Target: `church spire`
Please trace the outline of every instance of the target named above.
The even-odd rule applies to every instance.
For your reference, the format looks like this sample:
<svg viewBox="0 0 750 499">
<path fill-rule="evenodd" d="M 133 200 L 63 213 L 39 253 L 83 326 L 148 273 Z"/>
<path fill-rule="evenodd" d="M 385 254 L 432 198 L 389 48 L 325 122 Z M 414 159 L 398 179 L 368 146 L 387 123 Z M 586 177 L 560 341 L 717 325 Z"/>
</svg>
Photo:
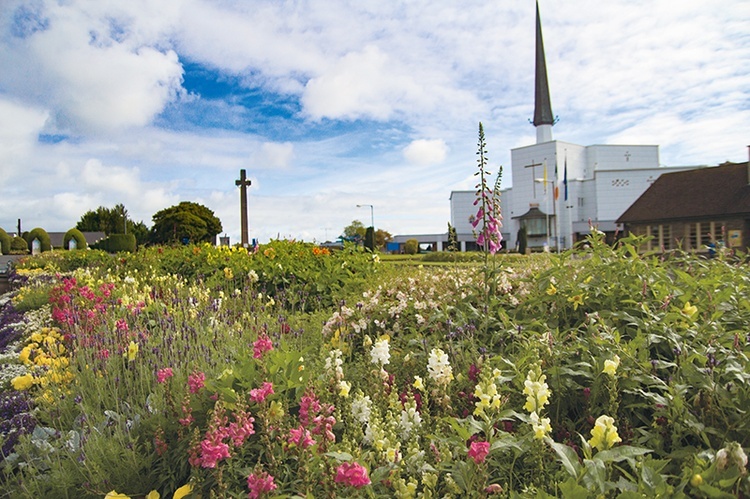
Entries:
<svg viewBox="0 0 750 499">
<path fill-rule="evenodd" d="M 536 57 L 535 80 L 535 107 L 533 123 L 537 130 L 537 143 L 547 142 L 552 140 L 552 132 L 551 127 L 556 123 L 552 113 L 551 104 L 542 34 L 538 0 L 536 3 Z"/>
</svg>

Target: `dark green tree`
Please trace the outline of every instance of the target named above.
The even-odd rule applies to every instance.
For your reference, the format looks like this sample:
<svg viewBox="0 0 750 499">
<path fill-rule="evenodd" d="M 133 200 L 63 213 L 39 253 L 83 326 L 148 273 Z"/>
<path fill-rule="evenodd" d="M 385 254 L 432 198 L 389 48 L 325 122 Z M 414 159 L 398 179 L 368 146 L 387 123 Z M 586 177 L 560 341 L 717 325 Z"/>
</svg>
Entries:
<svg viewBox="0 0 750 499">
<path fill-rule="evenodd" d="M 149 237 L 149 228 L 141 221 L 136 223 L 129 218 L 127 209 L 122 204 L 118 204 L 111 208 L 101 206 L 94 210 L 90 210 L 83 214 L 75 228 L 83 232 L 103 232 L 108 236 L 114 234 L 134 234 L 138 245 L 147 244 Z"/>
<path fill-rule="evenodd" d="M 519 253 L 524 254 L 526 253 L 527 245 L 527 231 L 524 225 L 519 230 L 517 236 L 518 245 L 518 249 Z"/>
<path fill-rule="evenodd" d="M 221 221 L 215 216 L 213 211 L 202 205 L 191 202 L 182 202 L 177 205 L 162 210 L 153 215 L 153 224 L 150 240 L 156 244 L 173 244 L 182 243 L 186 241 L 191 243 L 208 242 L 215 244 L 216 236 L 223 231 Z"/>
<path fill-rule="evenodd" d="M 448 233 L 447 250 L 453 252 L 458 251 L 459 245 L 458 239 L 457 232 L 454 226 L 453 227 L 449 221 L 448 226 Z"/>
<path fill-rule="evenodd" d="M 367 227 L 364 240 L 364 246 L 372 252 L 374 252 L 375 248 L 375 236 L 373 227 Z"/>
</svg>

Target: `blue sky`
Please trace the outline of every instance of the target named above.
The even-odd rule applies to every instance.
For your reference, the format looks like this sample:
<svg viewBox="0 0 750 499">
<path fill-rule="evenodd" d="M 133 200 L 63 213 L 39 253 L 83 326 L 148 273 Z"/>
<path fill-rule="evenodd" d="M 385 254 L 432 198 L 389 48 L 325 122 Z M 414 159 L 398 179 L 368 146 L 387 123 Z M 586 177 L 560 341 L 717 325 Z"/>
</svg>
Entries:
<svg viewBox="0 0 750 499">
<path fill-rule="evenodd" d="M 251 235 L 265 241 L 276 236 L 320 241 L 334 238 L 355 218 L 369 223 L 370 210 L 355 205 L 373 204 L 375 225 L 394 234 L 445 232 L 450 216 L 448 199 L 452 190 L 473 189 L 478 121 L 484 122 L 492 171 L 510 162 L 510 149 L 534 143 L 536 133 L 528 121 L 533 116 L 534 2 L 325 0 L 287 1 L 129 0 L 4 0 L 0 5 L 0 217 L 0 226 L 12 231 L 21 217 L 25 229 L 68 230 L 86 210 L 123 203 L 134 219 L 150 224 L 153 213 L 184 200 L 202 203 L 216 212 L 233 242 L 239 239 L 239 193 L 233 182 L 244 167 L 253 182 L 249 192 Z M 750 112 L 750 34 L 750 3 L 739 0 L 652 2 L 573 0 L 558 2 L 540 0 L 553 111 L 561 119 L 552 132 L 556 139 L 582 144 L 656 144 L 661 146 L 661 164 L 674 166 L 746 161 Z M 502 186 L 513 185 L 508 172 Z"/>
</svg>

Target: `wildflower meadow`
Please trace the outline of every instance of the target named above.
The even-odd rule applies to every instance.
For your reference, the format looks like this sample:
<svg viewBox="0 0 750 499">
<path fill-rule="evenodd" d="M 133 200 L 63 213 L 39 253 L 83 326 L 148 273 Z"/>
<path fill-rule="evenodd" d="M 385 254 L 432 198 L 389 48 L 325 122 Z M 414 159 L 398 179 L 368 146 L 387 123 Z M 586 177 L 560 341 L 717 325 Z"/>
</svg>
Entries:
<svg viewBox="0 0 750 499">
<path fill-rule="evenodd" d="M 0 299 L 2 490 L 3 497 L 534 497 L 740 497 L 750 494 L 746 451 L 750 435 L 748 371 L 749 276 L 740 259 L 637 255 L 638 239 L 624 239 L 612 248 L 594 236 L 586 248 L 561 254 L 489 255 L 484 263 L 405 264 L 383 260 L 354 247 L 334 252 L 304 242 L 274 241 L 254 252 L 206 245 L 147 249 L 114 257 L 95 251 L 50 252 L 20 261 L 13 276 L 14 290 Z"/>
</svg>

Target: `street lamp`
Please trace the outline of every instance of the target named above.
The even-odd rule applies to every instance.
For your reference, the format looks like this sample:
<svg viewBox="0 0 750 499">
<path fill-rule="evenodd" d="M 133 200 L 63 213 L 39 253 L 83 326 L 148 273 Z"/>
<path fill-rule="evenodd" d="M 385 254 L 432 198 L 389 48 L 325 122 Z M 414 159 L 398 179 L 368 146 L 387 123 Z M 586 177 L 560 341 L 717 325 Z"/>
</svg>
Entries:
<svg viewBox="0 0 750 499">
<path fill-rule="evenodd" d="M 550 249 L 550 229 L 551 229 L 549 221 L 549 195 L 547 192 L 545 196 L 547 203 L 546 218 L 547 244 L 547 248 Z M 559 233 L 559 220 L 557 216 L 556 209 L 557 202 L 555 201 L 553 204 L 553 214 L 555 218 L 556 230 L 556 245 L 558 254 L 560 250 Z M 554 198 L 554 185 L 556 181 L 542 178 L 535 178 L 533 182 L 542 183 L 550 183 L 550 189 Z"/>
<path fill-rule="evenodd" d="M 358 204 L 356 205 L 359 209 L 359 207 L 369 207 L 371 212 L 371 226 L 373 229 L 373 234 L 375 230 L 374 221 L 374 206 L 371 204 Z"/>
</svg>

